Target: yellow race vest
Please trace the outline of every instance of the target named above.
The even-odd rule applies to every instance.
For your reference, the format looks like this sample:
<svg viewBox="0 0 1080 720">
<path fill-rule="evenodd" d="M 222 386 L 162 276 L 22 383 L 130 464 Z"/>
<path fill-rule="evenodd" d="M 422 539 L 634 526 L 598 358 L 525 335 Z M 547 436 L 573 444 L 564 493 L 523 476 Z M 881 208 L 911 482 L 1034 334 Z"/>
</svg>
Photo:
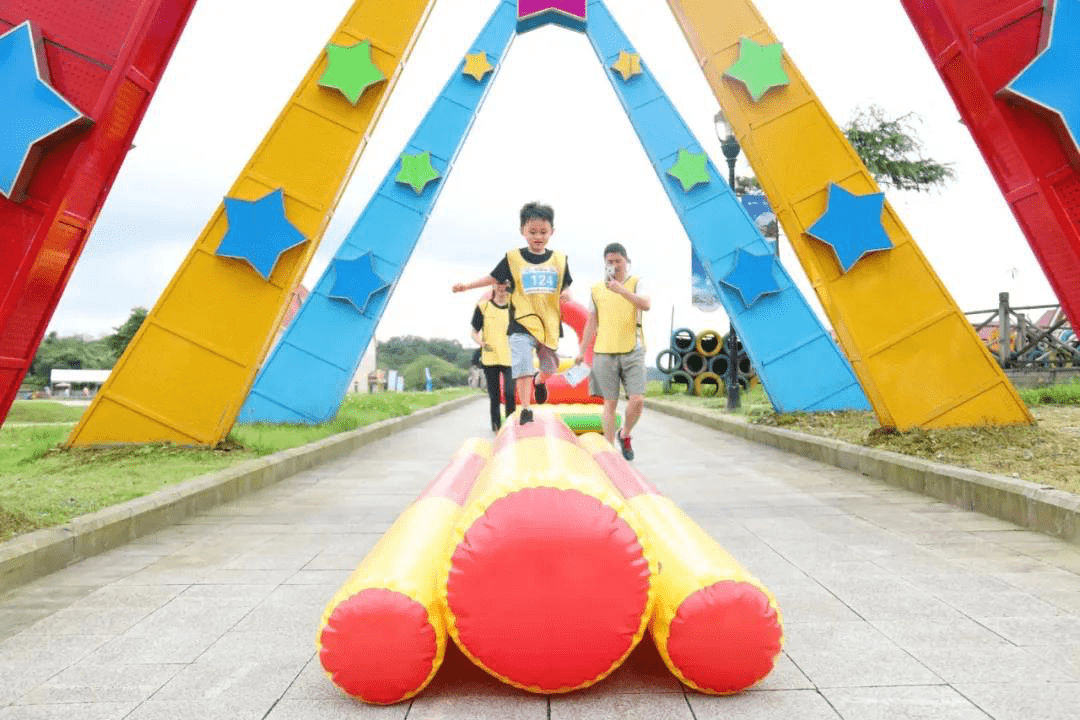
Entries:
<svg viewBox="0 0 1080 720">
<path fill-rule="evenodd" d="M 561 326 L 560 296 L 566 265 L 565 254 L 554 251 L 548 260 L 539 264 L 526 262 L 519 250 L 515 249 L 506 255 L 514 282 L 510 303 L 515 321 L 521 325 L 541 343 L 554 350 L 558 348 Z"/>
<path fill-rule="evenodd" d="M 594 348 L 594 353 L 619 354 L 632 352 L 640 341 L 644 345 L 643 336 L 638 318 L 638 308 L 624 297 L 607 288 L 605 283 L 598 283 L 592 287 L 592 297 L 597 313 L 597 330 Z M 639 277 L 631 276 L 623 284 L 631 292 L 636 292 Z"/>
<path fill-rule="evenodd" d="M 507 333 L 509 321 L 509 306 L 498 307 L 491 299 L 480 302 L 479 308 L 483 319 L 482 334 L 483 345 L 493 347 L 492 351 L 482 350 L 481 361 L 484 366 L 511 366 L 511 361 Z"/>
</svg>

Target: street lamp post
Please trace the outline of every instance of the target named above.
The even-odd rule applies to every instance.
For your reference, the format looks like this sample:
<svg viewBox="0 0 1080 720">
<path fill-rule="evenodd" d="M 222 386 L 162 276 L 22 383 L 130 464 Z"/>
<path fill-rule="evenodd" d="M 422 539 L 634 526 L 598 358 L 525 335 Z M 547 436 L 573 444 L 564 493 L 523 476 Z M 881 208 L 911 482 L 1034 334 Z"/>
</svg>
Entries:
<svg viewBox="0 0 1080 720">
<path fill-rule="evenodd" d="M 733 129 L 720 109 L 713 118 L 718 138 L 721 142 L 721 149 L 727 162 L 729 173 L 728 181 L 733 193 L 735 192 L 735 168 L 736 160 L 740 153 L 741 148 L 733 133 Z M 731 411 L 740 408 L 740 391 L 738 383 L 738 341 L 734 321 L 730 322 L 729 341 L 726 348 L 726 353 L 728 364 L 726 379 L 727 393 L 727 409 Z"/>
</svg>

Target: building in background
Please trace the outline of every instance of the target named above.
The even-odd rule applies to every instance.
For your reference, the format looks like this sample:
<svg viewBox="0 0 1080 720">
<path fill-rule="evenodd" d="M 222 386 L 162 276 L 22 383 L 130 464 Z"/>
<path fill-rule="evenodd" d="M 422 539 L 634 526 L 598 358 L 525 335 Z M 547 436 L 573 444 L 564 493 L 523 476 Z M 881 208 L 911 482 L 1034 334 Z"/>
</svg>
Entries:
<svg viewBox="0 0 1080 720">
<path fill-rule="evenodd" d="M 52 369 L 50 373 L 49 391 L 54 396 L 69 397 L 94 396 L 107 379 L 111 371 L 107 369 Z"/>
</svg>

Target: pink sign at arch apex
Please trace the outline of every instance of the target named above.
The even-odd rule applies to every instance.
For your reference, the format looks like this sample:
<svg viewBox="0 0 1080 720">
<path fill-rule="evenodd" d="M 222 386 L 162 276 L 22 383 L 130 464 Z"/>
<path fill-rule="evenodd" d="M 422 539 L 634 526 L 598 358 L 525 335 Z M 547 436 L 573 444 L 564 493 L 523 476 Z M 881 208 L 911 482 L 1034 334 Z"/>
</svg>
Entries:
<svg viewBox="0 0 1080 720">
<path fill-rule="evenodd" d="M 526 31 L 550 22 L 554 22 L 576 30 L 584 30 L 587 14 L 586 10 L 587 0 L 518 0 L 518 21 L 519 31 Z"/>
</svg>

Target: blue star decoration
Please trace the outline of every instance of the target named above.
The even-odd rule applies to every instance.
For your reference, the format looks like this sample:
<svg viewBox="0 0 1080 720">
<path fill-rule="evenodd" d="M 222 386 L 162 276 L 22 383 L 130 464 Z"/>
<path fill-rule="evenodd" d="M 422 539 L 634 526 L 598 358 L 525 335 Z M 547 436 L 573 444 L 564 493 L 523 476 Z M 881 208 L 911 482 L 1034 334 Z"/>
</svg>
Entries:
<svg viewBox="0 0 1080 720">
<path fill-rule="evenodd" d="M 334 259 L 332 263 L 335 277 L 334 283 L 328 294 L 330 298 L 348 301 L 361 315 L 365 312 L 372 296 L 389 287 L 389 283 L 381 278 L 374 270 L 372 253 L 370 251 L 353 260 Z"/>
<path fill-rule="evenodd" d="M 1080 3 L 1075 0 L 1056 0 L 1044 21 L 1044 47 L 1032 62 L 1000 92 L 1031 103 L 1060 120 L 1071 142 L 1073 153 L 1080 152 L 1080 95 L 1077 91 L 1074 77 L 1076 68 L 1080 65 Z"/>
<path fill-rule="evenodd" d="M 806 234 L 831 246 L 844 272 L 848 272 L 865 255 L 872 252 L 891 249 L 893 245 L 884 228 L 882 220 L 884 193 L 875 193 L 859 196 L 852 194 L 836 184 L 829 183 L 826 212 L 806 230 Z"/>
<path fill-rule="evenodd" d="M 49 146 L 90 125 L 92 121 L 52 87 L 43 42 L 39 33 L 29 20 L 0 35 L 0 194 L 13 201 L 21 201 L 40 157 Z"/>
<path fill-rule="evenodd" d="M 288 250 L 306 242 L 306 237 L 286 218 L 283 191 L 279 188 L 254 201 L 249 201 L 231 198 L 224 198 L 228 229 L 216 252 L 218 256 L 241 259 L 247 262 L 265 279 L 269 279 L 281 255 Z"/>
<path fill-rule="evenodd" d="M 730 287 L 738 293 L 744 305 L 748 308 L 757 302 L 763 295 L 778 293 L 781 289 L 773 277 L 773 268 L 775 264 L 775 255 L 758 255 L 739 248 L 736 252 L 734 267 L 720 282 Z"/>
</svg>

